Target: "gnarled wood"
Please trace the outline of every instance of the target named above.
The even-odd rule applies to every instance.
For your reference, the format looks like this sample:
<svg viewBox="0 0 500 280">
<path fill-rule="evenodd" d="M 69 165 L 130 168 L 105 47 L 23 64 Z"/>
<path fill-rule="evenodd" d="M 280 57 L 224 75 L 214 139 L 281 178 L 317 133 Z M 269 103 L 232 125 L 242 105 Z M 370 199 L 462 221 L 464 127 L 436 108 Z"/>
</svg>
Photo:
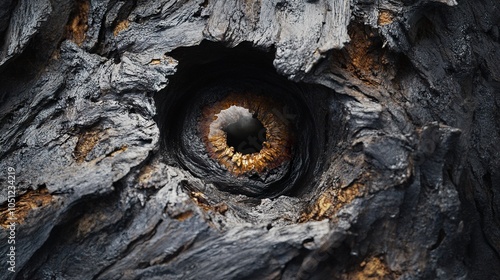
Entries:
<svg viewBox="0 0 500 280">
<path fill-rule="evenodd" d="M 500 279 L 500 184 L 499 112 L 500 100 L 500 4 L 494 0 L 400 1 L 199 0 L 125 1 L 35 1 L 19 0 L 0 3 L 0 132 L 0 170 L 6 175 L 9 166 L 16 169 L 17 211 L 15 272 L 7 271 L 5 255 L 11 251 L 7 223 L 0 231 L 1 279 L 455 279 Z M 311 153 L 309 179 L 277 197 L 250 197 L 219 188 L 175 159 L 187 155 L 178 151 L 165 128 L 184 116 L 170 113 L 178 107 L 177 85 L 196 84 L 204 75 L 193 70 L 206 69 L 213 75 L 232 71 L 241 60 L 255 69 L 268 64 L 300 90 L 304 108 L 310 111 L 313 127 L 303 139 L 313 139 L 317 153 Z M 6 188 L 0 194 L 0 219 L 6 221 L 9 213 Z M 220 60 L 231 48 L 240 58 L 217 67 L 205 66 Z M 245 52 L 252 52 L 252 59 L 245 60 Z M 257 52 L 264 62 L 253 60 Z"/>
</svg>

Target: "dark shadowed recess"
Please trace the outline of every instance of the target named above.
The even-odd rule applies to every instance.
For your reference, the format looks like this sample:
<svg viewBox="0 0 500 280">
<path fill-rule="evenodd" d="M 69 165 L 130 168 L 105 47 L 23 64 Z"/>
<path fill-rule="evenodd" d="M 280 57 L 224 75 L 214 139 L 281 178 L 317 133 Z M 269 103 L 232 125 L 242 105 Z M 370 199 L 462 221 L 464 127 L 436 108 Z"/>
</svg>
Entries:
<svg viewBox="0 0 500 280">
<path fill-rule="evenodd" d="M 324 167 L 325 154 L 319 152 L 326 150 L 326 145 L 333 146 L 331 142 L 339 140 L 334 132 L 335 126 L 324 122 L 329 112 L 329 103 L 334 103 L 336 97 L 334 92 L 321 86 L 301 83 L 294 83 L 277 74 L 273 66 L 274 52 L 253 48 L 249 43 L 243 43 L 233 48 L 229 48 L 221 44 L 204 41 L 198 46 L 177 49 L 168 54 L 179 62 L 177 73 L 170 78 L 168 87 L 155 96 L 158 114 L 157 119 L 161 132 L 161 148 L 166 162 L 181 166 L 208 183 L 213 183 L 221 190 L 259 197 L 275 197 L 281 194 L 295 195 L 309 191 L 315 186 L 314 181 L 315 175 L 319 174 Z M 275 109 L 278 118 L 284 118 L 291 123 L 294 136 L 293 155 L 288 165 L 268 171 L 265 175 L 231 176 L 227 171 L 209 158 L 196 128 L 199 122 L 201 108 L 218 101 L 231 92 L 240 92 L 268 96 L 284 105 Z M 340 124 L 341 113 L 337 117 Z"/>
</svg>

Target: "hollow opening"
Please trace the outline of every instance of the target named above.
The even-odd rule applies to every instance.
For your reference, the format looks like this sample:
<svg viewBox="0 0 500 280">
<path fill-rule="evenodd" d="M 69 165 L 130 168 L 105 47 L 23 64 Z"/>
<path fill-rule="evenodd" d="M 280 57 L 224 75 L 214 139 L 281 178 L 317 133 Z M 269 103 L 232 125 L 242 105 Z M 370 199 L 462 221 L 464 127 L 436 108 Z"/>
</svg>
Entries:
<svg viewBox="0 0 500 280">
<path fill-rule="evenodd" d="M 223 130 L 226 134 L 227 138 L 227 146 L 234 147 L 235 151 L 243 154 L 247 154 L 258 153 L 262 148 L 263 143 L 266 141 L 266 129 L 262 123 L 254 116 L 252 116 L 248 111 L 248 114 L 244 113 L 241 114 L 236 122 L 234 122 L 224 127 Z"/>
<path fill-rule="evenodd" d="M 255 48 L 252 43 L 244 42 L 233 48 L 223 44 L 203 41 L 199 46 L 181 47 L 167 54 L 178 61 L 177 71 L 169 80 L 168 87 L 154 95 L 158 113 L 156 119 L 160 128 L 162 160 L 168 164 L 179 165 L 198 177 L 214 184 L 218 189 L 232 193 L 258 197 L 274 197 L 284 193 L 293 196 L 308 194 L 315 182 L 312 178 L 321 169 L 322 161 L 318 158 L 327 138 L 329 143 L 339 138 L 336 133 L 330 138 L 325 137 L 323 128 L 332 123 L 338 123 L 340 128 L 342 114 L 333 114 L 336 122 L 324 123 L 327 106 L 332 98 L 331 90 L 315 85 L 291 82 L 277 73 L 274 67 L 275 50 Z M 226 111 L 232 106 L 236 107 L 234 114 Z M 277 154 L 272 154 L 272 150 L 280 150 Z"/>
</svg>

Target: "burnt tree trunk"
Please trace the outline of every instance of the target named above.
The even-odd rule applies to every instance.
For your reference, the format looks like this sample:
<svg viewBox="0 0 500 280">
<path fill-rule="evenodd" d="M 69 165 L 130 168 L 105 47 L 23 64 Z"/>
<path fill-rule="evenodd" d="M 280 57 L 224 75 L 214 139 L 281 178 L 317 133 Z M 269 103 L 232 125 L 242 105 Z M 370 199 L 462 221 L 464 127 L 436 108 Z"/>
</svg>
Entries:
<svg viewBox="0 0 500 280">
<path fill-rule="evenodd" d="M 320 0 L 314 1 L 292 0 L 194 0 L 174 1 L 5 0 L 0 3 L 0 169 L 3 175 L 0 197 L 0 245 L 1 279 L 500 279 L 500 2 L 493 0 Z M 242 88 L 252 78 L 251 88 L 265 89 L 270 84 L 295 92 L 301 101 L 292 105 L 305 114 L 280 110 L 295 129 L 294 155 L 306 153 L 286 176 L 294 176 L 277 184 L 228 184 L 240 179 L 220 171 L 220 165 L 196 160 L 207 152 L 194 149 L 198 138 L 190 138 L 188 124 L 200 122 L 186 113 L 195 110 L 205 86 Z M 16 187 L 15 197 L 9 196 L 12 186 Z"/>
</svg>

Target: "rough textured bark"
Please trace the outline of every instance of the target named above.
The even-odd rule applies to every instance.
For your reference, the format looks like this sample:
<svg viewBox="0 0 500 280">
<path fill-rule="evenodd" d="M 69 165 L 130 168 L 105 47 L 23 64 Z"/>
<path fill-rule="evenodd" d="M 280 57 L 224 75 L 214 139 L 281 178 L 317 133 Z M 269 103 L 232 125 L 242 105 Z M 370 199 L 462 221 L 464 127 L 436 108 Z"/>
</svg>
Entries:
<svg viewBox="0 0 500 280">
<path fill-rule="evenodd" d="M 59 0 L 46 1 L 11 0 L 0 2 L 0 147 L 0 169 L 4 175 L 10 166 L 16 170 L 16 273 L 8 272 L 4 259 L 0 279 L 418 279 L 500 279 L 500 116 L 500 4 L 493 0 L 280 1 L 206 0 L 119 1 Z M 180 132 L 169 128 L 182 117 L 176 109 L 189 93 L 186 85 L 203 86 L 204 78 L 233 72 L 277 82 L 295 88 L 311 118 L 304 124 L 303 139 L 313 147 L 303 179 L 284 187 L 287 191 L 247 195 L 218 186 L 207 167 L 206 175 L 194 172 L 187 163 L 192 154 L 176 145 Z M 7 191 L 2 177 L 0 250 L 3 259 L 9 251 Z"/>
</svg>

